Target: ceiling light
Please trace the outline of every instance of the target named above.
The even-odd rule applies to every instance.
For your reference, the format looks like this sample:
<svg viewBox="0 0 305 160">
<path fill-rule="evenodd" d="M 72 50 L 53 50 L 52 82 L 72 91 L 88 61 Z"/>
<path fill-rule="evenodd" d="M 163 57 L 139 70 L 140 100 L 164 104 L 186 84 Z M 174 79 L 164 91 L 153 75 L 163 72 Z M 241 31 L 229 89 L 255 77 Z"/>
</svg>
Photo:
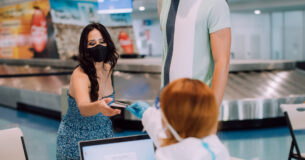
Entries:
<svg viewBox="0 0 305 160">
<path fill-rule="evenodd" d="M 144 11 L 145 9 L 145 7 L 144 6 L 140 6 L 139 9 L 140 11 Z"/>
<path fill-rule="evenodd" d="M 261 10 L 256 10 L 255 9 L 254 14 L 258 15 L 261 14 Z"/>
</svg>

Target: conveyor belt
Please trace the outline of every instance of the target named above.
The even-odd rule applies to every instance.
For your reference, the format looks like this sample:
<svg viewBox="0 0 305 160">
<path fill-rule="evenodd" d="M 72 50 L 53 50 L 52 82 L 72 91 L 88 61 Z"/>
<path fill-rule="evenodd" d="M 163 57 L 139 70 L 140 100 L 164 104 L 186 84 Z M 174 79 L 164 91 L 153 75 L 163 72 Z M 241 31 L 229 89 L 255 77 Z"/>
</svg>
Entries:
<svg viewBox="0 0 305 160">
<path fill-rule="evenodd" d="M 233 100 L 249 98 L 275 98 L 291 96 L 305 94 L 305 75 L 302 71 L 294 70 L 290 70 L 286 71 L 275 71 L 253 72 L 242 72 L 230 73 L 225 96 L 224 99 L 227 100 Z"/>
<path fill-rule="evenodd" d="M 41 68 L 41 67 L 20 66 L 16 66 L 0 65 L 0 86 L 2 86 L 14 88 L 18 89 L 27 90 L 37 91 L 56 94 L 60 95 L 61 93 L 61 88 L 67 86 L 69 82 L 71 70 L 63 69 L 56 69 L 48 67 Z M 67 73 L 62 75 L 58 75 L 58 73 Z M 2 79 L 1 76 L 6 76 Z M 38 76 L 40 75 L 45 75 L 43 76 Z M 27 76 L 27 75 L 31 75 L 32 76 Z"/>
<path fill-rule="evenodd" d="M 72 70 L 70 69 L 65 69 L 51 68 L 50 66 L 44 67 L 32 67 L 28 65 L 19 66 L 17 65 L 9 65 L 3 64 L 1 65 L 0 66 L 0 75 L 11 75 L 34 74 L 46 74 L 55 73 L 68 72 Z"/>
<path fill-rule="evenodd" d="M 279 105 L 283 103 L 301 103 L 305 101 L 305 73 L 301 70 L 289 68 L 285 70 L 253 71 L 235 71 L 230 73 L 227 86 L 225 93 L 220 115 L 220 120 L 226 121 L 233 120 L 245 120 L 271 118 L 282 116 Z M 47 75 L 49 76 L 31 77 L 5 78 L 0 78 L 0 104 L 15 107 L 17 103 L 22 103 L 61 112 L 61 89 L 67 87 L 69 83 L 70 75 Z M 114 82 L 116 93 L 116 99 L 132 101 L 143 100 L 152 104 L 155 97 L 159 94 L 160 88 L 160 73 L 141 73 L 114 71 Z M 64 69 L 56 69 L 49 67 L 40 68 L 40 67 L 0 65 L 0 75 L 9 74 L 25 74 L 54 73 L 72 71 Z M 135 119 L 127 113 L 126 113 L 126 119 Z"/>
<path fill-rule="evenodd" d="M 283 115 L 279 107 L 280 104 L 287 103 L 301 103 L 305 102 L 305 71 L 294 69 L 296 70 L 281 70 L 271 71 L 253 72 L 255 71 L 247 72 L 240 72 L 230 73 L 227 87 L 225 93 L 224 97 L 224 101 L 221 108 L 221 112 L 220 119 L 224 121 L 233 120 L 245 120 L 254 119 L 275 118 Z"/>
<path fill-rule="evenodd" d="M 59 112 L 61 111 L 61 89 L 68 86 L 70 77 L 69 73 L 72 70 L 60 69 L 55 69 L 48 67 L 40 68 L 42 67 L 18 66 L 0 65 L 0 104 L 11 107 L 16 108 L 18 104 L 23 104 L 40 107 L 41 108 Z M 58 75 L 58 73 L 67 73 L 65 74 Z"/>
</svg>

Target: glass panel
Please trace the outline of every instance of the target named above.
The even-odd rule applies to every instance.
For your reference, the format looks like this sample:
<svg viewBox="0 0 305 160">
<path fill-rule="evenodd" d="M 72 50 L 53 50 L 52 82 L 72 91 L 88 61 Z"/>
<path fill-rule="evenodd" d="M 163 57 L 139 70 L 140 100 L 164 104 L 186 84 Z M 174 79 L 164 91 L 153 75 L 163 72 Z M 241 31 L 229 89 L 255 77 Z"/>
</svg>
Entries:
<svg viewBox="0 0 305 160">
<path fill-rule="evenodd" d="M 284 59 L 293 60 L 299 60 L 303 59 L 303 54 L 302 56 L 303 50 L 303 11 L 289 11 L 284 13 L 285 18 L 284 27 Z"/>
<path fill-rule="evenodd" d="M 232 46 L 231 50 L 232 54 L 232 58 L 237 59 L 270 59 L 270 22 L 270 18 L 269 14 L 264 14 L 256 15 L 253 13 L 231 13 L 232 39 Z"/>
<path fill-rule="evenodd" d="M 283 19 L 284 19 L 283 14 L 284 16 L 283 12 L 276 12 L 271 14 L 271 27 L 272 25 L 271 32 L 272 44 L 271 48 L 272 52 L 271 55 L 271 59 L 281 59 L 285 58 L 283 56 L 283 22 L 284 24 Z"/>
</svg>

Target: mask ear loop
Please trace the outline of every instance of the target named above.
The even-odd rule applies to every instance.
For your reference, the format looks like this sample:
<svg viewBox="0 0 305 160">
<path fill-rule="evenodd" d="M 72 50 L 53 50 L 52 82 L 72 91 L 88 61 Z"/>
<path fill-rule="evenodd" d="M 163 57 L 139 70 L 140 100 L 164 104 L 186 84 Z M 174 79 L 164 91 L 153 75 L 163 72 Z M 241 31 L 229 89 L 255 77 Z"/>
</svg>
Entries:
<svg viewBox="0 0 305 160">
<path fill-rule="evenodd" d="M 160 112 L 161 110 L 161 115 L 165 123 L 170 131 L 173 135 L 177 141 L 181 142 L 181 141 L 184 139 L 180 137 L 180 136 L 175 130 L 169 123 L 163 113 L 161 109 Z"/>
</svg>

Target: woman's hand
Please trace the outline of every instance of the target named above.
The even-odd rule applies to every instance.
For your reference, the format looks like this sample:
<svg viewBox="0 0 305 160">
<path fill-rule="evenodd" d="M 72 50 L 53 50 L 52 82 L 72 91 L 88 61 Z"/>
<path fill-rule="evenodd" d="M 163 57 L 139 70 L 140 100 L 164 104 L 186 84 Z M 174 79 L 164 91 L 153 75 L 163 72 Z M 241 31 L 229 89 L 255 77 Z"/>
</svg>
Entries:
<svg viewBox="0 0 305 160">
<path fill-rule="evenodd" d="M 97 102 L 101 111 L 100 111 L 104 116 L 108 116 L 108 117 L 117 115 L 121 113 L 121 110 L 117 109 L 110 108 L 108 105 L 108 103 L 112 101 L 112 98 L 106 98 L 101 100 L 100 100 Z"/>
</svg>

